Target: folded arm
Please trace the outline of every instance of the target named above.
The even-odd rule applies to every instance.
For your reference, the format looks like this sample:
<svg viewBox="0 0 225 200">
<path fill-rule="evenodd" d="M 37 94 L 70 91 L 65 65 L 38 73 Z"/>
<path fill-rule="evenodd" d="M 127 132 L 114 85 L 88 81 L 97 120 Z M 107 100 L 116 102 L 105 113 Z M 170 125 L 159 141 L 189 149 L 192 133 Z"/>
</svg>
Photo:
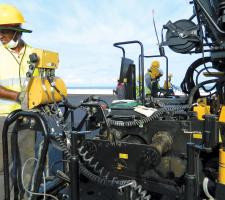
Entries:
<svg viewBox="0 0 225 200">
<path fill-rule="evenodd" d="M 0 85 L 0 98 L 7 99 L 11 100 L 18 101 L 19 92 L 18 92 L 11 90 L 8 89 Z"/>
</svg>

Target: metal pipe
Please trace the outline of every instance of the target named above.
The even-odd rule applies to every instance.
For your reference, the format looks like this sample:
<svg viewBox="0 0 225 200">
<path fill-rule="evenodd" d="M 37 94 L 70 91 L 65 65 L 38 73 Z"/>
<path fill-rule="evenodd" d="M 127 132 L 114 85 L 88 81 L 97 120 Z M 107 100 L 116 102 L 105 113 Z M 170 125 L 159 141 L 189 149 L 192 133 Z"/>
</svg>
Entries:
<svg viewBox="0 0 225 200">
<path fill-rule="evenodd" d="M 212 18 L 207 11 L 203 5 L 202 2 L 201 2 L 198 0 L 194 0 L 202 10 L 204 14 L 206 17 L 207 18 L 208 18 L 211 23 L 217 31 L 221 34 L 225 35 L 225 31 L 221 30 L 219 27 Z"/>
<path fill-rule="evenodd" d="M 195 200 L 197 199 L 196 194 L 196 184 L 195 167 L 195 148 L 194 143 L 187 143 L 187 171 L 185 175 L 185 200 Z"/>
<path fill-rule="evenodd" d="M 79 161 L 77 147 L 78 136 L 77 132 L 73 132 L 71 135 L 71 152 L 72 156 L 70 162 L 70 167 L 71 183 L 70 187 L 71 193 L 71 199 L 74 200 L 80 200 L 80 178 L 79 165 Z"/>
<path fill-rule="evenodd" d="M 44 137 L 44 142 L 42 151 L 40 159 L 40 164 L 37 169 L 37 172 L 35 178 L 35 183 L 33 192 L 38 192 L 38 190 L 40 186 L 42 177 L 42 173 L 44 169 L 44 167 L 46 156 L 48 150 L 49 138 L 46 126 L 47 122 L 45 122 L 43 118 L 39 113 L 17 110 L 13 112 L 9 114 L 9 115 L 6 119 L 4 124 L 2 133 L 3 153 L 3 157 L 4 165 L 3 163 L 4 177 L 4 186 L 5 200 L 10 200 L 10 196 L 9 175 L 9 170 L 8 149 L 8 130 L 9 126 L 19 118 L 24 116 L 27 117 L 31 117 L 35 119 L 39 124 L 42 129 L 42 133 Z M 34 200 L 38 197 L 32 196 L 31 200 Z"/>
<path fill-rule="evenodd" d="M 140 87 L 138 87 L 139 93 L 140 98 L 141 96 L 141 84 L 140 83 L 142 79 L 141 76 L 141 56 L 139 55 L 138 63 L 138 67 L 139 73 L 138 71 L 139 82 L 138 86 Z"/>
<path fill-rule="evenodd" d="M 134 41 L 129 41 L 114 43 L 114 46 L 118 48 L 120 48 L 124 50 L 124 48 L 120 47 L 120 45 L 133 44 L 135 43 L 140 45 L 141 49 L 141 61 L 140 65 L 142 82 L 141 84 L 142 88 L 141 101 L 143 106 L 145 102 L 145 96 L 144 81 L 144 49 L 143 45 L 140 41 L 136 40 L 132 40 Z M 125 57 L 125 52 L 124 55 Z"/>
<path fill-rule="evenodd" d="M 187 20 L 191 20 L 190 21 L 197 15 L 195 13 Z"/>
<path fill-rule="evenodd" d="M 124 48 L 117 45 L 117 43 L 113 44 L 113 46 L 114 46 L 121 49 L 123 54 L 123 57 L 125 57 L 125 52 Z"/>
</svg>

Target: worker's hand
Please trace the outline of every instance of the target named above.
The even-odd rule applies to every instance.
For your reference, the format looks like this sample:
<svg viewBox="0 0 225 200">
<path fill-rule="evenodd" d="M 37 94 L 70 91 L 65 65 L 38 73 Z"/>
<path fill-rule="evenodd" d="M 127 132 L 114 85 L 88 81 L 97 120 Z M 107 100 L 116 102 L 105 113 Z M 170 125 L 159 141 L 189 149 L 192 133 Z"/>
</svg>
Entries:
<svg viewBox="0 0 225 200">
<path fill-rule="evenodd" d="M 25 97 L 25 91 L 21 91 L 20 93 L 19 91 L 16 101 L 21 104 L 23 101 Z"/>
</svg>

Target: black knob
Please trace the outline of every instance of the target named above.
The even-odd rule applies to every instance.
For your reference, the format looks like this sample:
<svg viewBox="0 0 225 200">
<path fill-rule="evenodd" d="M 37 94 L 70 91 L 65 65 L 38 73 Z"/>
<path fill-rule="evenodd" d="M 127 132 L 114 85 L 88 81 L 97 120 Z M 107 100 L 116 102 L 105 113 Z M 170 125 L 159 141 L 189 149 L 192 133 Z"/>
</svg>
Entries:
<svg viewBox="0 0 225 200">
<path fill-rule="evenodd" d="M 35 53 L 33 53 L 29 55 L 29 58 L 32 63 L 37 63 L 39 59 L 38 58 L 37 54 Z"/>
</svg>

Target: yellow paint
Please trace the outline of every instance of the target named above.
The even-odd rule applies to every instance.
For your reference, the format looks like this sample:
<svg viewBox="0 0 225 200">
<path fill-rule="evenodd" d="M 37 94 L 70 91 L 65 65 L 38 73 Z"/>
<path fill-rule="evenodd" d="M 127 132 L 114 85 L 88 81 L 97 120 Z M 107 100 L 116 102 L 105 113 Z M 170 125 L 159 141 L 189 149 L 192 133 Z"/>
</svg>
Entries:
<svg viewBox="0 0 225 200">
<path fill-rule="evenodd" d="M 195 106 L 193 110 L 194 111 L 198 114 L 197 115 L 198 120 L 204 120 L 203 116 L 207 114 L 210 114 L 210 106 L 202 105 L 197 105 L 199 106 Z"/>
<path fill-rule="evenodd" d="M 225 106 L 222 106 L 222 107 L 219 118 L 219 122 L 224 123 L 225 123 Z M 219 142 L 222 143 L 221 131 L 220 133 L 219 131 Z"/>
<path fill-rule="evenodd" d="M 193 136 L 194 139 L 202 139 L 202 134 L 200 133 L 194 133 Z"/>
<path fill-rule="evenodd" d="M 58 102 L 62 101 L 62 96 L 52 87 L 47 79 L 42 79 L 39 77 L 33 77 L 30 81 L 29 85 L 28 86 L 28 108 L 31 109 L 39 105 L 47 104 L 49 103 Z M 55 85 L 56 87 L 60 92 L 62 94 L 66 97 L 67 95 L 67 89 L 62 79 L 58 78 L 54 78 Z"/>
<path fill-rule="evenodd" d="M 59 60 L 59 56 L 57 52 L 53 52 L 40 49 L 36 49 L 35 48 L 34 53 L 36 53 L 39 59 L 38 65 L 35 67 L 40 68 L 54 69 L 58 68 Z"/>
<path fill-rule="evenodd" d="M 119 158 L 122 159 L 128 159 L 128 154 L 120 153 L 119 154 Z"/>
<path fill-rule="evenodd" d="M 194 133 L 192 137 L 194 138 L 192 139 L 202 139 L 202 133 Z M 219 134 L 219 143 L 222 143 L 222 139 L 220 131 Z"/>
<path fill-rule="evenodd" d="M 222 143 L 222 139 L 220 129 L 219 132 L 219 143 Z"/>
<path fill-rule="evenodd" d="M 222 107 L 219 118 L 219 122 L 225 123 L 225 106 L 222 106 Z"/>
<path fill-rule="evenodd" d="M 218 181 L 220 184 L 224 184 L 225 186 L 225 151 L 222 149 L 220 149 L 219 152 L 219 168 Z"/>
</svg>

